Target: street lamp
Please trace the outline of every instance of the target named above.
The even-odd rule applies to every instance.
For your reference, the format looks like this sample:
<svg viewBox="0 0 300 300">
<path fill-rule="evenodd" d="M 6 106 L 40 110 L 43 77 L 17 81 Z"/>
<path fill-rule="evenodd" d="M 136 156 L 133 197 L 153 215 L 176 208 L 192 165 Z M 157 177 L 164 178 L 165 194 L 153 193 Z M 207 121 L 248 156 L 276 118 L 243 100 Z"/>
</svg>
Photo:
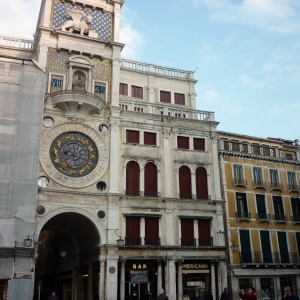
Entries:
<svg viewBox="0 0 300 300">
<path fill-rule="evenodd" d="M 122 237 L 118 235 L 116 231 L 117 230 L 119 229 L 107 229 L 107 232 L 109 230 L 113 230 L 119 239 L 116 240 L 118 246 L 123 246 L 125 242 L 125 240 L 120 238 Z"/>
<path fill-rule="evenodd" d="M 222 234 L 226 235 L 229 240 L 231 241 L 232 245 L 230 247 L 232 251 L 237 251 L 238 249 L 238 245 L 235 245 L 233 242 L 225 232 L 220 230 L 220 231 L 217 232 L 217 234 Z"/>
<path fill-rule="evenodd" d="M 29 238 L 29 234 L 27 239 L 24 239 L 24 243 L 25 247 L 29 247 L 27 248 L 31 247 L 32 243 L 32 239 Z"/>
</svg>

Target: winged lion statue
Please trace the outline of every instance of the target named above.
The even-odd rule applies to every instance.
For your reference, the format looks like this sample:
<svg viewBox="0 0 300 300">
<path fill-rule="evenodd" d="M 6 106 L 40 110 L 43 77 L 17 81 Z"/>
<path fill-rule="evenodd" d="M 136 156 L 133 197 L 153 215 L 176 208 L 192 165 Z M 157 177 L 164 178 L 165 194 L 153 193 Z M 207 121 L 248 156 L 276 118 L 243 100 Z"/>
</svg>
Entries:
<svg viewBox="0 0 300 300">
<path fill-rule="evenodd" d="M 91 15 L 86 15 L 84 12 L 78 11 L 73 10 L 66 8 L 66 10 L 68 14 L 72 19 L 67 21 L 60 27 L 54 29 L 61 29 L 62 31 L 66 31 L 66 29 L 69 29 L 69 32 L 77 31 L 78 33 L 79 31 L 82 36 L 84 33 L 88 33 L 90 29 L 90 25 L 93 19 Z M 82 17 L 84 17 L 83 21 Z"/>
</svg>

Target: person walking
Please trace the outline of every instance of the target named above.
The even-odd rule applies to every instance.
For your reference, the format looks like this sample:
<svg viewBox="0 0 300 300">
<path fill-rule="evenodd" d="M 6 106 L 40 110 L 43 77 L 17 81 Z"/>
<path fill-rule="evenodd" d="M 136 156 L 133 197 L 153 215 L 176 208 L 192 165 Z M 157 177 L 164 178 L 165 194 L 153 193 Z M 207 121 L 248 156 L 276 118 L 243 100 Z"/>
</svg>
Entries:
<svg viewBox="0 0 300 300">
<path fill-rule="evenodd" d="M 226 287 L 225 287 L 223 292 L 221 294 L 220 300 L 229 300 L 228 288 Z"/>
<path fill-rule="evenodd" d="M 159 296 L 155 299 L 158 300 L 169 300 L 168 296 L 164 294 L 164 290 L 161 288 L 159 291 Z"/>
<path fill-rule="evenodd" d="M 145 300 L 152 300 L 152 295 L 148 290 L 145 295 Z"/>
<path fill-rule="evenodd" d="M 247 293 L 245 293 L 244 289 L 241 289 L 239 293 L 240 298 L 244 300 L 257 300 L 257 296 L 255 294 L 255 288 L 252 286 L 250 286 Z"/>
<path fill-rule="evenodd" d="M 53 290 L 52 295 L 47 299 L 50 300 L 59 300 L 59 298 L 57 297 L 55 292 Z"/>
<path fill-rule="evenodd" d="M 299 297 L 296 295 L 292 294 L 291 288 L 288 286 L 284 288 L 284 294 L 282 298 L 280 299 L 283 300 L 299 300 Z"/>
</svg>

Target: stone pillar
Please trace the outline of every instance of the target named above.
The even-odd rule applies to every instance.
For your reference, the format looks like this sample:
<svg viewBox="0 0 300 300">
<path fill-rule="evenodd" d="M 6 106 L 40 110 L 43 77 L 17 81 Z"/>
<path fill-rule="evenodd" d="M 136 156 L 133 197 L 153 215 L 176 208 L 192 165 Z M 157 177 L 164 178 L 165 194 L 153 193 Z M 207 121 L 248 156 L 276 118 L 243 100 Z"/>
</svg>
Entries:
<svg viewBox="0 0 300 300">
<path fill-rule="evenodd" d="M 222 200 L 221 190 L 220 183 L 219 161 L 218 157 L 218 153 L 217 140 L 218 136 L 217 133 L 213 133 L 215 134 L 211 134 L 212 150 L 213 162 L 213 166 L 214 178 L 209 180 L 209 181 L 213 180 L 214 181 L 214 185 L 212 185 L 210 182 L 210 186 L 213 186 L 214 191 L 215 189 L 215 199 L 218 200 Z"/>
<path fill-rule="evenodd" d="M 221 277 L 221 287 L 222 291 L 225 287 L 228 287 L 227 278 L 227 270 L 226 261 L 222 260 L 219 261 L 219 262 Z"/>
<path fill-rule="evenodd" d="M 88 300 L 93 300 L 93 267 L 91 263 L 89 264 L 88 265 Z"/>
<path fill-rule="evenodd" d="M 182 276 L 182 261 L 179 261 L 178 264 L 178 284 L 177 282 L 178 290 L 178 299 L 182 300 L 181 299 L 183 298 L 183 293 Z"/>
<path fill-rule="evenodd" d="M 277 299 L 281 299 L 281 294 L 282 294 L 280 282 L 280 277 L 278 276 L 275 277 L 276 285 L 276 293 Z"/>
<path fill-rule="evenodd" d="M 99 287 L 99 299 L 101 300 L 105 300 L 105 260 L 101 259 L 103 260 L 100 260 L 100 270 Z"/>
<path fill-rule="evenodd" d="M 121 264 L 121 268 L 120 273 L 121 271 L 120 278 L 120 299 L 123 300 L 125 299 L 125 261 L 122 261 Z"/>
<path fill-rule="evenodd" d="M 175 261 L 173 258 L 168 260 L 168 294 L 169 300 L 176 300 L 176 270 Z"/>
<path fill-rule="evenodd" d="M 164 261 L 165 265 L 164 263 L 165 273 L 165 279 L 164 277 L 165 283 L 165 293 L 168 294 L 168 286 L 169 288 L 168 283 L 169 280 L 168 275 L 169 275 L 168 272 L 168 260 L 166 260 Z"/>
<path fill-rule="evenodd" d="M 299 295 L 300 295 L 300 275 L 297 275 L 295 276 L 296 280 L 296 289 L 294 293 L 294 294 Z"/>
<path fill-rule="evenodd" d="M 121 3 L 115 2 L 113 3 L 115 4 L 114 11 L 114 40 L 115 42 L 119 42 L 120 40 L 119 35 L 120 37 L 120 26 L 121 8 Z"/>
<path fill-rule="evenodd" d="M 195 92 L 192 92 L 188 95 L 190 95 L 190 105 L 191 109 L 196 109 L 196 103 L 195 99 L 197 95 Z"/>
<path fill-rule="evenodd" d="M 257 276 L 255 276 L 254 279 L 254 286 L 256 290 L 256 293 L 257 299 L 261 299 L 262 298 L 261 291 L 260 278 Z"/>
<path fill-rule="evenodd" d="M 164 161 L 165 167 L 164 165 L 165 179 L 165 196 L 168 197 L 172 197 L 172 175 L 171 171 L 172 169 L 171 164 L 170 145 L 170 138 L 171 132 L 169 129 L 165 129 L 163 130 L 164 142 Z"/>
<path fill-rule="evenodd" d="M 68 81 L 67 88 L 68 90 L 72 90 L 72 65 L 69 65 L 68 76 L 67 83 Z"/>
<path fill-rule="evenodd" d="M 196 199 L 197 199 L 197 195 L 195 194 L 197 194 L 196 189 L 196 178 L 195 173 L 196 172 L 192 171 L 191 176 L 192 190 L 192 194 L 195 198 Z"/>
<path fill-rule="evenodd" d="M 72 298 L 73 300 L 77 300 L 78 299 L 79 283 L 79 278 L 80 280 L 79 273 L 79 269 L 77 265 L 75 265 L 73 271 L 73 279 L 72 294 Z"/>
<path fill-rule="evenodd" d="M 119 105 L 119 92 L 120 74 L 120 66 L 118 58 L 119 58 L 119 55 L 116 54 L 116 56 L 113 60 L 112 65 L 112 72 L 111 91 L 111 105 L 114 106 L 118 107 Z"/>
<path fill-rule="evenodd" d="M 91 93 L 94 93 L 92 86 L 92 74 L 91 69 L 89 69 L 88 74 L 88 78 L 87 91 Z"/>
<path fill-rule="evenodd" d="M 211 262 L 211 290 L 213 297 L 213 299 L 216 299 L 216 291 L 215 276 L 215 267 L 214 262 Z"/>
<path fill-rule="evenodd" d="M 162 287 L 162 261 L 160 260 L 158 261 L 157 276 L 157 296 L 159 293 L 159 291 Z"/>
<path fill-rule="evenodd" d="M 145 174 L 144 176 L 145 171 L 144 168 L 141 168 L 140 171 L 140 190 L 143 194 L 141 195 L 144 195 L 145 189 L 144 178 Z"/>
<path fill-rule="evenodd" d="M 117 297 L 118 285 L 118 259 L 119 257 L 117 253 L 118 253 L 118 248 L 114 246 L 107 245 L 108 253 L 106 257 L 106 277 L 105 296 L 105 300 L 116 300 L 118 296 Z"/>
<path fill-rule="evenodd" d="M 141 218 L 140 221 L 140 231 L 141 245 L 145 245 L 145 218 Z"/>
</svg>

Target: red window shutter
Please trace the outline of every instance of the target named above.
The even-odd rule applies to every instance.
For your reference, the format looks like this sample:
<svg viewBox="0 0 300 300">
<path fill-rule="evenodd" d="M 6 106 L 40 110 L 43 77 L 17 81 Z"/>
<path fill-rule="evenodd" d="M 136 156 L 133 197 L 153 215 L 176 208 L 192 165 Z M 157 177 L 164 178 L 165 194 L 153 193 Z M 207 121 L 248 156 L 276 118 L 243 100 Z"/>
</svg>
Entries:
<svg viewBox="0 0 300 300">
<path fill-rule="evenodd" d="M 160 91 L 160 102 L 171 103 L 171 93 L 169 92 L 164 91 Z"/>
<path fill-rule="evenodd" d="M 174 94 L 175 98 L 175 104 L 184 105 L 185 105 L 185 95 L 183 94 L 176 93 Z"/>
<path fill-rule="evenodd" d="M 199 243 L 199 246 L 210 246 L 211 244 L 211 239 L 210 224 L 210 220 L 200 219 L 198 221 Z"/>
<path fill-rule="evenodd" d="M 181 245 L 184 246 L 194 246 L 194 220 L 192 219 L 181 219 Z"/>
<path fill-rule="evenodd" d="M 157 197 L 158 195 L 158 190 L 157 185 L 158 187 L 157 180 L 157 168 L 155 164 L 153 163 L 147 163 L 145 167 L 144 176 L 144 186 L 145 190 L 144 192 L 145 196 L 150 196 Z"/>
<path fill-rule="evenodd" d="M 159 219 L 157 218 L 145 218 L 145 245 L 158 245 L 160 244 L 159 237 Z"/>
<path fill-rule="evenodd" d="M 130 143 L 134 143 L 139 144 L 139 131 L 130 130 L 126 130 L 126 142 Z"/>
<path fill-rule="evenodd" d="M 156 143 L 156 133 L 146 132 L 144 132 L 144 144 L 149 145 L 154 145 L 155 147 Z"/>
<path fill-rule="evenodd" d="M 120 83 L 119 90 L 119 94 L 124 95 L 126 95 L 127 97 L 128 93 L 128 85 L 126 84 Z"/>
<path fill-rule="evenodd" d="M 131 161 L 127 163 L 126 170 L 126 195 L 140 196 L 139 195 L 140 191 L 140 171 L 138 163 L 134 161 Z"/>
<path fill-rule="evenodd" d="M 195 138 L 193 139 L 194 143 L 194 150 L 200 150 L 205 151 L 205 139 L 199 138 Z"/>
<path fill-rule="evenodd" d="M 125 241 L 126 245 L 139 245 L 141 244 L 140 239 L 140 218 L 138 217 L 126 217 L 126 239 Z"/>
<path fill-rule="evenodd" d="M 143 99 L 143 91 L 142 87 L 132 86 L 132 97 Z"/>
<path fill-rule="evenodd" d="M 208 199 L 208 195 L 207 178 L 207 173 L 206 169 L 202 167 L 198 167 L 196 170 L 196 187 L 197 199 Z"/>
<path fill-rule="evenodd" d="M 189 137 L 187 137 L 177 136 L 177 148 L 184 149 L 189 149 Z"/>
<path fill-rule="evenodd" d="M 181 166 L 179 170 L 179 184 L 180 194 L 180 198 L 187 199 L 192 199 L 192 193 L 191 178 L 191 174 L 190 169 L 186 166 Z"/>
</svg>

